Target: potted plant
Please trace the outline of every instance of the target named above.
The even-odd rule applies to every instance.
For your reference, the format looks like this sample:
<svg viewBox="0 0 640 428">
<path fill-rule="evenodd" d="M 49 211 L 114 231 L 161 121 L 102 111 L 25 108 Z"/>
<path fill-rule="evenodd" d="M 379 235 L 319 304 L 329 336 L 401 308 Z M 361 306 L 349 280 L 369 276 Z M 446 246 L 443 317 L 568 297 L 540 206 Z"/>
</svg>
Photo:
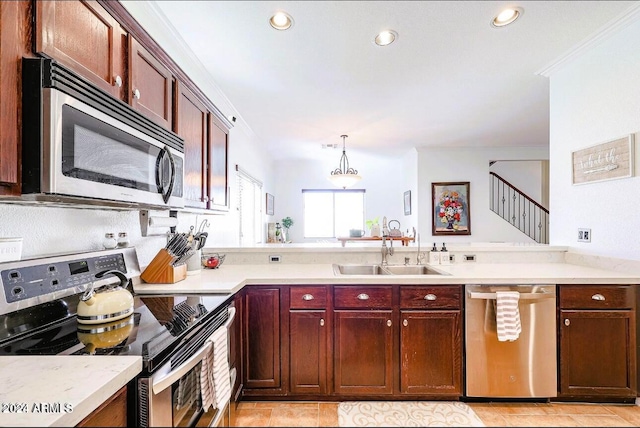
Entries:
<svg viewBox="0 0 640 428">
<path fill-rule="evenodd" d="M 370 236 L 373 237 L 379 237 L 380 233 L 379 216 L 378 216 L 374 218 L 366 221 L 365 223 L 367 227 L 370 231 Z"/>
<path fill-rule="evenodd" d="M 289 239 L 289 229 L 294 223 L 294 222 L 290 217 L 286 217 L 282 219 L 282 228 L 283 226 L 282 234 L 283 234 L 282 238 L 282 242 L 290 242 Z"/>
</svg>

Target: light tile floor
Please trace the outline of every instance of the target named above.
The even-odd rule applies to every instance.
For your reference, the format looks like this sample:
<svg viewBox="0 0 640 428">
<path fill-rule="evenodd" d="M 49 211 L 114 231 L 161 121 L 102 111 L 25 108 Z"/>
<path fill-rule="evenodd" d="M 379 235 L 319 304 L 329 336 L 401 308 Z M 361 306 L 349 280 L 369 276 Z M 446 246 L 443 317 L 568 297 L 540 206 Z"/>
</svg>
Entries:
<svg viewBox="0 0 640 428">
<path fill-rule="evenodd" d="M 564 403 L 540 403 L 470 402 L 468 404 L 488 427 L 640 427 L 640 407 L 632 405 Z M 338 427 L 337 411 L 339 402 L 258 402 L 244 401 L 239 404 L 236 416 L 236 427 L 258 426 L 263 427 Z"/>
</svg>

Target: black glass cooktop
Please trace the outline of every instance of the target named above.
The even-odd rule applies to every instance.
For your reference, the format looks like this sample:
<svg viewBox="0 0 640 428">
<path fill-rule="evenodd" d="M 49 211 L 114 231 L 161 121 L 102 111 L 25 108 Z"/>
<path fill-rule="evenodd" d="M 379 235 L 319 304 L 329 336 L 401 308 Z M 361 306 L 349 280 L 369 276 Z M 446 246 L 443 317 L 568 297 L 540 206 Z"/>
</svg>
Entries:
<svg viewBox="0 0 640 428">
<path fill-rule="evenodd" d="M 5 322 L 13 323 L 11 337 L 0 342 L 0 355 L 132 355 L 141 356 L 143 360 L 143 370 L 150 373 L 170 358 L 174 365 L 174 359 L 178 354 L 177 365 L 180 361 L 179 354 L 181 347 L 200 346 L 207 337 L 229 318 L 226 308 L 231 299 L 231 295 L 211 295 L 207 296 L 170 296 L 134 297 L 134 314 L 125 319 L 106 324 L 79 324 L 75 316 L 64 313 L 60 306 L 69 307 L 68 303 L 48 304 L 30 308 L 28 313 L 17 316 L 13 319 L 5 317 Z M 192 338 L 198 334 L 205 338 L 194 344 Z M 28 324 L 35 322 L 42 324 L 35 328 Z"/>
</svg>

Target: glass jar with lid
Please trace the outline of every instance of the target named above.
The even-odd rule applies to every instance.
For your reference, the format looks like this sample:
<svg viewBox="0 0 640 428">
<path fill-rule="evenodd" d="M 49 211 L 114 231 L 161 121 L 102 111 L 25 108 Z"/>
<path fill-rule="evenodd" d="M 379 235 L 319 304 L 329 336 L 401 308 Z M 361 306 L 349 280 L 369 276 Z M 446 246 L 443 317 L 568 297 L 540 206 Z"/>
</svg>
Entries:
<svg viewBox="0 0 640 428">
<path fill-rule="evenodd" d="M 117 243 L 117 247 L 120 248 L 125 248 L 129 246 L 129 240 L 128 236 L 126 232 L 120 232 L 118 235 Z"/>
<path fill-rule="evenodd" d="M 115 237 L 114 233 L 105 233 L 105 236 L 103 242 L 103 247 L 106 249 L 112 249 L 117 247 L 117 241 Z"/>
</svg>

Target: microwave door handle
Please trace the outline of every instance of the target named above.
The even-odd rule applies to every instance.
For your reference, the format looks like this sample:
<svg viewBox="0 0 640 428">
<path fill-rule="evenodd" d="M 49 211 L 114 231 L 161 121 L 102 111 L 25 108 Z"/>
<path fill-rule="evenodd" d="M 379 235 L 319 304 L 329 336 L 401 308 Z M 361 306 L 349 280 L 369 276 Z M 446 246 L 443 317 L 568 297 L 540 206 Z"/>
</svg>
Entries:
<svg viewBox="0 0 640 428">
<path fill-rule="evenodd" d="M 204 359 L 207 353 L 211 352 L 213 344 L 208 340 L 205 345 L 200 348 L 197 352 L 183 363 L 165 375 L 158 379 L 153 381 L 152 388 L 154 394 L 158 394 L 176 382 L 185 375 L 199 363 Z"/>
<path fill-rule="evenodd" d="M 176 170 L 175 163 L 173 157 L 169 151 L 169 149 L 166 145 L 160 152 L 156 164 L 156 180 L 158 187 L 158 191 L 162 196 L 165 203 L 167 203 L 172 193 L 175 180 Z M 162 161 L 165 157 L 168 159 L 171 167 L 171 172 L 168 186 L 165 187 L 166 180 L 164 178 L 164 174 L 162 174 Z"/>
</svg>

